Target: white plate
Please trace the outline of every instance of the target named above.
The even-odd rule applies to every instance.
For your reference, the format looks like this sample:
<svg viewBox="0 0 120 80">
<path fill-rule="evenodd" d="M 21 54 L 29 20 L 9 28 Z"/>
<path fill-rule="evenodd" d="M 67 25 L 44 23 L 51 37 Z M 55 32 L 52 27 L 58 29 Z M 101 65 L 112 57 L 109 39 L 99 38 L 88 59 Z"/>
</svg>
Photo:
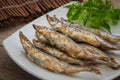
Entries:
<svg viewBox="0 0 120 80">
<path fill-rule="evenodd" d="M 31 40 L 36 37 L 35 36 L 34 29 L 33 30 L 32 24 L 40 25 L 44 25 L 49 27 L 49 25 L 46 19 L 45 15 L 42 16 L 31 22 L 19 30 L 17 31 L 13 34 L 3 41 L 4 48 L 5 48 L 8 54 L 12 59 L 14 61 L 21 67 L 26 71 L 31 74 L 41 79 L 52 80 L 109 80 L 114 78 L 120 75 L 120 70 L 112 70 L 106 67 L 100 67 L 100 69 L 102 73 L 102 75 L 97 75 L 93 73 L 88 73 L 86 72 L 80 73 L 74 76 L 70 76 L 63 74 L 58 73 L 54 73 L 42 68 L 35 64 L 31 62 L 26 58 L 25 53 L 21 45 L 19 38 L 19 31 L 22 31 L 24 34 L 25 35 Z M 46 14 L 49 14 L 50 16 L 55 15 L 59 18 L 62 17 L 66 18 L 67 9 L 63 8 L 63 6 L 61 7 L 56 9 Z M 120 27 L 113 27 L 115 28 L 111 31 L 115 34 L 120 35 Z M 120 54 L 119 56 L 116 57 L 119 58 L 120 58 Z M 119 63 L 120 61 L 120 60 L 118 61 Z"/>
</svg>

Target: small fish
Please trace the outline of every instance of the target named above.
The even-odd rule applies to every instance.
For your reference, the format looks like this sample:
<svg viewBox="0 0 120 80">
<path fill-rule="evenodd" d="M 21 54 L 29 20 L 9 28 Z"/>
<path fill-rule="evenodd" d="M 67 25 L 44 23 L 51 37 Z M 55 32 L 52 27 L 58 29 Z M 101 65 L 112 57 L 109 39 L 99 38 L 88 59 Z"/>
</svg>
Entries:
<svg viewBox="0 0 120 80">
<path fill-rule="evenodd" d="M 53 29 L 62 33 L 70 37 L 77 42 L 85 42 L 92 45 L 96 47 L 98 47 L 104 50 L 119 50 L 119 48 L 113 44 L 112 44 L 108 42 L 102 38 L 98 36 L 97 35 L 92 33 L 93 32 L 89 32 L 85 30 L 77 28 L 78 27 L 66 26 L 62 25 L 62 24 L 55 16 L 51 17 L 48 15 L 46 15 L 47 19 L 49 23 Z"/>
<path fill-rule="evenodd" d="M 25 51 L 27 46 L 28 47 L 32 48 L 33 46 L 33 44 L 26 38 L 28 37 L 25 37 L 21 31 L 19 33 L 20 41 Z"/>
<path fill-rule="evenodd" d="M 105 53 L 98 49 L 88 44 L 84 43 L 79 43 L 77 44 L 87 50 L 87 48 L 90 52 L 91 50 L 91 53 L 98 54 L 102 54 L 106 56 L 107 56 Z M 47 42 L 47 39 L 40 33 L 36 31 L 36 33 L 37 39 L 45 43 L 50 44 L 48 40 Z"/>
<path fill-rule="evenodd" d="M 85 30 L 93 33 L 97 35 L 110 42 L 120 42 L 120 36 L 117 36 L 113 35 L 101 30 L 89 28 L 80 26 L 79 24 L 76 24 L 67 20 L 66 20 L 63 18 L 61 18 L 62 25 L 63 24 L 67 26 L 70 26 L 77 27 L 77 28 Z"/>
<path fill-rule="evenodd" d="M 93 72 L 97 74 L 100 74 L 99 70 L 95 68 L 83 67 L 73 66 L 57 59 L 57 58 L 51 56 L 39 50 L 34 47 L 32 46 L 34 45 L 31 45 L 30 41 L 24 36 L 22 32 L 20 32 L 19 35 L 21 43 L 23 47 L 27 53 L 27 56 L 29 60 L 33 62 L 42 67 L 52 71 L 62 73 L 71 74 L 75 74 L 81 72 L 85 72 L 85 71 L 89 72 Z"/>
<path fill-rule="evenodd" d="M 83 66 L 84 66 L 84 63 L 82 61 L 75 59 L 72 58 L 67 55 L 66 54 L 66 53 L 60 51 L 54 47 L 52 46 L 50 46 L 45 43 L 35 40 L 33 40 L 33 42 L 34 46 L 38 48 L 51 55 L 61 60 L 71 64 L 77 64 Z"/>
<path fill-rule="evenodd" d="M 89 65 L 94 65 L 92 64 L 96 65 L 101 64 L 107 64 L 105 63 L 102 61 L 102 62 L 94 60 L 89 60 L 91 61 L 85 60 L 80 59 L 82 60 L 80 60 L 79 58 L 80 62 L 85 63 L 83 64 L 84 66 Z M 35 32 L 38 40 L 39 41 L 43 42 L 45 44 L 49 44 L 50 45 L 49 41 L 47 41 L 47 40 L 42 34 L 37 31 Z M 76 64 L 80 64 L 78 63 L 76 63 Z M 89 47 L 84 47 L 87 48 Z M 73 59 L 76 60 L 78 59 Z M 52 45 L 51 47 L 53 47 Z M 84 44 L 84 43 L 83 42 L 83 44 Z M 81 45 L 81 44 L 80 43 L 80 45 Z M 66 53 L 65 52 L 65 54 L 66 54 Z M 82 65 L 81 64 L 81 66 L 82 66 Z M 75 63 L 74 63 L 74 64 L 75 64 Z"/>
<path fill-rule="evenodd" d="M 99 54 L 95 54 L 90 51 L 89 50 L 82 47 L 75 42 L 71 39 L 68 37 L 53 30 L 49 28 L 43 26 L 39 26 L 33 25 L 33 26 L 35 29 L 37 31 L 45 36 L 45 37 L 49 42 L 52 46 L 55 46 L 62 51 L 66 52 L 68 55 L 72 57 L 77 59 L 81 58 L 92 59 L 92 58 L 105 59 L 108 57 L 102 54 L 103 53 Z"/>
<path fill-rule="evenodd" d="M 73 62 L 74 64 L 78 64 L 82 66 L 86 66 L 89 65 L 89 66 L 92 65 L 93 66 L 93 65 L 99 65 L 99 64 L 106 65 L 110 66 L 112 69 L 116 69 L 119 68 L 119 64 L 114 59 L 106 55 L 108 58 L 107 60 L 98 60 L 93 58 L 93 59 L 86 60 L 86 59 L 84 60 L 84 59 L 79 59 L 80 60 L 80 62 L 79 61 L 76 61 L 74 62 L 74 61 L 70 61 L 70 62 Z M 85 43 L 78 43 L 82 47 L 86 49 L 87 49 L 93 53 L 95 54 L 100 54 L 103 53 L 103 56 L 105 53 L 98 49 Z M 51 44 L 47 40 L 43 35 L 36 31 L 36 33 L 38 40 L 40 40 L 41 42 L 44 42 L 42 43 L 43 44 L 43 43 Z M 40 45 L 38 45 L 38 48 Z M 44 47 L 41 46 L 44 49 Z M 74 60 L 77 60 L 77 59 L 74 59 Z M 53 47 L 52 45 L 51 47 Z M 44 44 L 44 45 L 46 45 Z M 37 46 L 37 45 L 36 45 Z M 66 54 L 66 53 L 65 54 Z M 66 56 L 67 56 L 67 55 Z M 79 63 L 80 63 L 80 64 Z M 81 64 L 82 63 L 82 64 Z"/>
</svg>

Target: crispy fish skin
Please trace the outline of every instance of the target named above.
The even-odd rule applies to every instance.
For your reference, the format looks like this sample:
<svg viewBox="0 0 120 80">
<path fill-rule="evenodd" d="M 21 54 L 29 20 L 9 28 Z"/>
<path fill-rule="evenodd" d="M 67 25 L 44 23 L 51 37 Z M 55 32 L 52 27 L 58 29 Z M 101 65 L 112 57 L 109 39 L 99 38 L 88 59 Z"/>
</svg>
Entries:
<svg viewBox="0 0 120 80">
<path fill-rule="evenodd" d="M 74 58 L 79 58 L 77 59 L 82 58 L 90 59 L 94 58 L 103 59 L 108 58 L 104 55 L 100 55 L 91 53 L 89 50 L 87 50 L 80 46 L 78 44 L 68 37 L 53 30 L 43 26 L 39 26 L 33 25 L 36 30 L 40 33 L 42 33 L 52 46 L 55 46 L 59 49 L 66 52 L 67 54 Z"/>
<path fill-rule="evenodd" d="M 107 56 L 105 53 L 98 49 L 92 46 L 85 43 L 78 43 L 79 45 L 80 46 L 87 50 L 87 48 L 90 52 L 91 50 L 91 53 L 97 54 L 101 54 L 99 55 L 104 54 L 102 55 Z M 36 35 L 39 40 L 45 43 L 48 43 L 49 45 L 49 43 L 45 37 L 43 35 L 36 31 Z"/>
<path fill-rule="evenodd" d="M 98 64 L 106 64 L 106 62 L 103 62 L 103 61 L 96 61 L 96 60 L 91 60 L 91 61 L 88 61 L 88 60 L 81 60 L 81 59 L 79 59 L 81 63 L 82 62 L 82 65 L 81 66 L 83 65 L 83 66 L 86 66 L 86 65 L 98 65 Z M 50 44 L 47 40 L 42 34 L 36 31 L 36 35 L 38 40 L 40 40 L 42 42 L 47 44 Z M 74 64 L 79 64 L 79 61 L 77 59 L 73 59 L 78 61 L 75 61 L 76 62 L 70 60 L 70 64 L 71 62 L 74 62 Z M 84 47 L 84 48 L 91 48 L 89 46 L 83 46 L 84 45 L 84 43 L 83 44 L 80 44 L 82 47 Z M 36 47 L 39 47 L 40 45 L 34 44 Z M 96 50 L 91 49 L 95 52 Z M 91 52 L 93 51 L 90 50 Z M 44 47 L 42 47 L 43 49 Z M 63 53 L 66 54 L 66 53 Z M 68 56 L 66 55 L 66 56 Z M 34 43 L 34 42 L 33 42 Z M 51 46 L 52 47 L 52 46 Z M 78 62 L 78 63 L 77 63 Z"/>
<path fill-rule="evenodd" d="M 57 59 L 42 52 L 37 49 L 33 48 L 26 48 L 26 49 L 28 52 L 28 58 L 32 61 L 41 66 L 52 71 L 57 72 L 69 74 L 75 74 L 81 72 L 87 72 L 85 71 L 90 72 L 94 72 L 98 74 L 100 74 L 100 73 L 97 69 L 93 68 L 89 68 L 81 67 L 73 66 L 66 63 Z"/>
<path fill-rule="evenodd" d="M 118 36 L 112 35 L 108 33 L 101 30 L 93 29 L 85 29 L 88 31 L 92 32 L 101 37 L 108 41 L 113 42 L 120 42 L 120 36 Z"/>
<path fill-rule="evenodd" d="M 23 47 L 27 53 L 27 56 L 29 60 L 37 64 L 38 65 L 40 65 L 42 67 L 52 71 L 57 72 L 69 74 L 73 74 L 86 71 L 89 72 L 94 72 L 98 74 L 100 74 L 100 73 L 97 69 L 93 68 L 91 68 L 85 67 L 87 68 L 83 67 L 85 68 L 81 67 L 73 66 L 68 64 L 53 57 L 49 55 L 48 55 L 45 53 L 35 48 L 30 44 L 28 43 L 30 42 L 22 33 L 21 31 L 19 34 L 21 43 Z"/>
<path fill-rule="evenodd" d="M 83 66 L 84 66 L 84 63 L 82 61 L 75 59 L 72 58 L 67 55 L 63 52 L 60 51 L 54 47 L 48 45 L 39 41 L 35 40 L 33 40 L 33 42 L 34 46 L 42 50 L 47 53 L 60 59 L 61 60 L 71 64 L 77 64 Z"/>
<path fill-rule="evenodd" d="M 98 64 L 106 65 L 110 66 L 112 69 L 116 69 L 120 67 L 118 64 L 119 63 L 115 63 L 117 62 L 113 60 L 115 59 L 111 59 L 109 56 L 108 59 L 106 61 L 102 60 L 98 60 L 94 59 L 88 60 L 79 59 L 80 61 L 80 62 L 84 63 L 80 66 L 84 65 L 82 66 L 93 65 L 100 65 Z M 105 54 L 105 53 L 98 49 L 85 43 L 78 43 L 80 46 L 84 48 L 89 50 L 90 51 L 95 54 L 99 54 L 103 53 L 103 55 L 108 56 L 106 55 Z M 36 35 L 38 39 L 39 40 L 44 43 L 50 44 L 49 43 L 45 37 L 43 35 L 36 31 Z M 74 58 L 74 60 L 75 60 L 75 59 Z"/>
<path fill-rule="evenodd" d="M 107 56 L 104 52 L 100 50 L 95 47 L 92 46 L 85 43 L 78 43 L 79 45 L 80 46 L 87 50 L 88 50 L 92 53 L 96 54 L 100 55 L 98 54 L 102 55 L 103 53 L 103 56 Z M 36 33 L 37 39 L 45 43 L 49 44 L 49 43 L 45 37 L 40 33 L 36 31 Z"/>
<path fill-rule="evenodd" d="M 46 16 L 49 23 L 52 27 L 54 29 L 70 37 L 76 41 L 77 42 L 85 42 L 90 44 L 96 47 L 98 47 L 105 50 L 118 50 L 119 48 L 113 44 L 110 43 L 98 36 L 97 35 L 82 29 L 76 28 L 78 27 L 66 26 L 62 25 L 62 24 L 57 18 L 48 16 L 47 14 Z"/>
<path fill-rule="evenodd" d="M 76 24 L 67 20 L 66 20 L 63 18 L 61 18 L 61 22 L 65 25 L 68 26 L 72 26 L 80 28 L 78 29 L 83 29 L 88 31 L 94 33 L 99 36 L 110 42 L 120 42 L 120 36 L 117 36 L 113 35 L 101 30 L 89 28 L 80 26 L 79 24 Z"/>
</svg>

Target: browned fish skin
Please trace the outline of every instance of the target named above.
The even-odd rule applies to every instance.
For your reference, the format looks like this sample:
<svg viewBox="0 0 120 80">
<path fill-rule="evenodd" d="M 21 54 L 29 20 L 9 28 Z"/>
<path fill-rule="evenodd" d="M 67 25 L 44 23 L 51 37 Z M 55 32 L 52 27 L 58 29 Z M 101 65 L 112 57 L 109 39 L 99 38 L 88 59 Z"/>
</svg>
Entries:
<svg viewBox="0 0 120 80">
<path fill-rule="evenodd" d="M 27 55 L 28 59 L 44 68 L 48 69 L 55 72 L 59 72 L 69 74 L 73 74 L 86 71 L 89 72 L 94 72 L 98 74 L 101 73 L 96 69 L 95 68 L 81 67 L 73 66 L 68 64 L 53 57 L 49 55 L 48 55 L 45 53 L 33 47 L 32 46 L 30 42 L 22 33 L 21 31 L 19 34 L 21 43 L 27 53 Z"/>
<path fill-rule="evenodd" d="M 113 35 L 101 30 L 89 28 L 80 26 L 79 24 L 76 24 L 67 20 L 66 20 L 63 18 L 61 18 L 61 21 L 64 25 L 69 26 L 77 27 L 77 28 L 86 30 L 90 32 L 94 33 L 99 36 L 103 38 L 108 41 L 113 42 L 120 42 L 120 36 L 117 36 Z"/>
<path fill-rule="evenodd" d="M 76 41 L 77 42 L 85 42 L 90 44 L 96 47 L 98 47 L 105 50 L 118 50 L 119 48 L 113 44 L 110 43 L 98 36 L 97 35 L 82 29 L 76 28 L 78 27 L 66 26 L 62 25 L 62 24 L 57 18 L 48 16 L 47 14 L 46 16 L 49 23 L 52 27 L 54 29 L 70 37 Z"/>
<path fill-rule="evenodd" d="M 48 45 L 39 41 L 35 40 L 33 40 L 33 42 L 34 46 L 38 48 L 51 55 L 57 57 L 55 58 L 59 58 L 61 60 L 71 64 L 77 64 L 83 66 L 84 66 L 84 63 L 80 60 L 74 59 L 65 54 L 65 53 L 58 50 L 54 47 Z"/>
<path fill-rule="evenodd" d="M 106 62 L 100 60 L 99 61 L 97 60 L 97 61 L 96 60 L 91 60 L 89 61 L 89 60 L 81 60 L 81 59 L 79 59 L 81 63 L 82 62 L 83 64 L 81 66 L 83 65 L 83 66 L 89 65 L 90 66 L 90 65 L 106 64 Z M 51 44 L 47 41 L 47 39 L 40 33 L 38 31 L 36 31 L 36 35 L 38 40 L 39 40 L 44 43 Z M 85 45 L 85 43 L 80 43 L 80 44 L 82 47 L 87 48 L 93 53 L 95 52 L 96 53 L 96 50 L 93 50 L 93 49 L 92 50 L 90 49 L 91 47 L 88 46 L 84 46 Z M 99 52 L 97 52 L 98 54 Z M 98 51 L 100 51 L 98 50 Z M 95 51 L 93 52 L 93 51 Z M 39 46 L 39 45 L 38 45 Z M 52 47 L 52 46 L 51 46 Z M 42 47 L 43 48 L 43 47 Z M 75 60 L 75 59 L 74 59 Z M 75 64 L 75 63 L 74 63 Z M 79 63 L 78 63 L 79 64 Z"/>
<path fill-rule="evenodd" d="M 105 55 L 104 52 L 103 52 L 100 50 L 92 46 L 85 43 L 78 43 L 79 45 L 80 46 L 87 50 L 88 48 L 90 52 L 91 50 L 91 53 L 97 54 L 101 54 L 100 55 L 102 54 Z M 37 39 L 45 43 L 48 43 L 49 45 L 49 43 L 45 37 L 40 33 L 36 31 L 36 33 Z"/>
<path fill-rule="evenodd" d="M 86 60 L 80 59 L 80 62 L 81 60 L 83 64 L 84 62 L 84 66 L 89 65 L 89 66 L 91 65 L 94 66 L 92 65 L 97 65 L 101 64 L 104 65 L 102 64 L 110 66 L 112 69 L 118 69 L 120 67 L 118 63 L 115 62 L 117 61 L 113 61 L 115 60 L 110 57 L 108 57 L 107 61 L 101 60 L 97 60 L 93 58 L 93 59 Z M 90 51 L 95 54 L 99 54 L 103 53 L 103 56 L 104 54 L 105 53 L 100 50 L 92 46 L 88 45 L 84 43 L 78 43 L 80 46 L 84 48 L 89 50 Z M 38 38 L 38 39 L 44 43 L 50 44 L 49 43 L 45 37 L 41 34 L 39 32 L 35 32 L 38 34 L 36 34 Z M 107 55 L 106 54 L 106 56 L 107 56 Z"/>
<path fill-rule="evenodd" d="M 87 50 L 80 46 L 71 39 L 66 36 L 54 31 L 54 30 L 48 28 L 43 26 L 39 26 L 33 25 L 35 29 L 39 32 L 44 35 L 51 45 L 55 46 L 59 49 L 66 52 L 67 54 L 74 58 L 85 58 L 89 59 L 94 58 L 103 59 L 108 58 L 104 55 L 96 54 L 91 53 L 89 50 Z"/>
<path fill-rule="evenodd" d="M 111 35 L 103 31 L 95 29 L 87 29 L 87 30 L 92 32 L 105 39 L 108 41 L 113 42 L 120 42 L 120 36 Z"/>
<path fill-rule="evenodd" d="M 92 46 L 85 43 L 78 43 L 79 45 L 80 46 L 87 50 L 91 51 L 91 53 L 98 54 L 98 55 L 101 54 L 99 55 L 104 54 L 102 55 L 107 56 L 105 53 L 98 49 Z M 38 40 L 42 41 L 42 42 L 50 44 L 44 36 L 40 33 L 36 31 L 36 35 Z"/>
</svg>

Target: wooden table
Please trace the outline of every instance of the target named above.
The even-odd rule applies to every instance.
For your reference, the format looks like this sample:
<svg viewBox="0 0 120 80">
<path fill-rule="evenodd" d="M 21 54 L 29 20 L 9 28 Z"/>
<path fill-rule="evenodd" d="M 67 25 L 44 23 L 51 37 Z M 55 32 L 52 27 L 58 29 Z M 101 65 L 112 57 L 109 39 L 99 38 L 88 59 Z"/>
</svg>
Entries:
<svg viewBox="0 0 120 80">
<path fill-rule="evenodd" d="M 17 65 L 16 64 L 16 63 L 11 60 L 7 54 L 4 48 L 3 49 L 2 41 L 10 35 L 25 25 L 25 23 L 21 23 L 23 24 L 18 24 L 10 26 L 5 26 L 2 28 L 0 28 L 0 80 L 41 80 L 31 75 L 22 69 Z M 115 6 L 120 7 L 120 0 L 114 0 L 114 2 Z M 117 78 L 113 80 L 120 80 L 120 76 Z"/>
</svg>

